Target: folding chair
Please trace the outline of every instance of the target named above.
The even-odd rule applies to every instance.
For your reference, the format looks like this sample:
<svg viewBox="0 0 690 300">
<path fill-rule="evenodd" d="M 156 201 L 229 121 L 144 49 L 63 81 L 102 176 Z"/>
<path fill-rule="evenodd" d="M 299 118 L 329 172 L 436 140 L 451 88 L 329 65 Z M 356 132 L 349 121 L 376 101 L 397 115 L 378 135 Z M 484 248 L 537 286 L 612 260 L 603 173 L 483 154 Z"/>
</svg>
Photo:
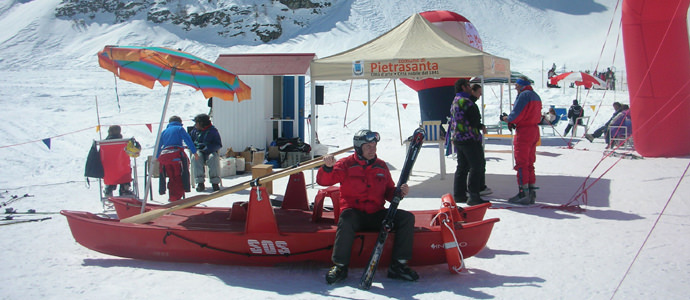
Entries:
<svg viewBox="0 0 690 300">
<path fill-rule="evenodd" d="M 633 138 L 629 134 L 628 130 L 628 126 L 622 125 L 624 126 L 608 126 L 609 134 L 610 138 L 609 139 L 609 148 L 615 149 L 617 146 L 619 149 L 634 150 Z"/>
<path fill-rule="evenodd" d="M 97 141 L 100 151 L 99 150 L 104 172 L 103 184 L 108 185 L 118 185 L 131 183 L 133 193 L 133 197 L 139 198 L 138 189 L 138 184 L 136 170 L 136 159 L 129 156 L 125 150 L 129 139 L 114 139 L 110 140 L 105 140 Z M 104 190 L 99 181 L 101 200 L 104 206 L 104 209 L 108 207 L 107 203 L 108 196 L 104 194 Z M 134 170 L 132 170 L 130 159 L 134 159 Z"/>
<path fill-rule="evenodd" d="M 542 134 L 543 135 L 545 135 L 545 130 L 550 129 L 552 130 L 552 135 L 555 136 L 556 134 L 556 127 L 563 118 L 565 118 L 567 121 L 567 117 L 564 113 L 563 115 L 557 115 L 557 116 L 553 123 L 548 125 L 543 125 L 541 124 L 537 125 L 541 128 Z"/>
<path fill-rule="evenodd" d="M 578 126 L 582 126 L 585 127 L 585 132 L 588 132 L 588 130 L 589 116 L 583 116 L 585 117 L 580 117 L 576 118 L 575 122 L 573 126 L 572 136 L 577 136 L 577 130 Z"/>
<path fill-rule="evenodd" d="M 445 138 L 441 136 L 442 121 L 423 121 L 422 125 L 426 133 L 425 139 L 424 143 L 437 143 L 439 148 L 440 172 L 442 181 L 445 177 L 446 170 L 445 159 L 445 147 Z"/>
</svg>

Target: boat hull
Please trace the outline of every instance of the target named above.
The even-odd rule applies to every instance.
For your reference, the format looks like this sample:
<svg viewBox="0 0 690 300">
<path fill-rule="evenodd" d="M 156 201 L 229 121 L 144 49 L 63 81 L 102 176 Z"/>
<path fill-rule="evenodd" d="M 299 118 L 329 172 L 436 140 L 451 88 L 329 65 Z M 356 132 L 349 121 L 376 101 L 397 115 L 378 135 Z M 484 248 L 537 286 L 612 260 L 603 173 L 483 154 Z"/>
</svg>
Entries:
<svg viewBox="0 0 690 300">
<path fill-rule="evenodd" d="M 159 261 L 264 266 L 306 262 L 330 264 L 332 248 L 336 229 L 335 225 L 319 223 L 309 226 L 301 226 L 291 225 L 294 231 L 281 231 L 277 233 L 248 233 L 240 229 L 241 225 L 231 226 L 201 226 L 190 221 L 187 227 L 184 223 L 190 219 L 182 215 L 166 215 L 151 223 L 143 224 L 122 223 L 117 219 L 107 219 L 88 212 L 60 211 L 66 216 L 74 238 L 77 242 L 85 247 L 105 254 L 128 258 Z M 436 211 L 413 211 L 418 219 L 414 236 L 413 258 L 408 262 L 412 265 L 432 265 L 446 262 L 444 244 L 439 226 L 428 226 Z M 485 247 L 494 225 L 499 219 L 489 219 L 475 222 L 455 224 L 455 232 L 463 254 L 465 258 L 475 255 Z M 351 266 L 360 267 L 365 265 L 374 246 L 378 232 L 361 232 L 353 245 L 352 251 Z M 382 259 L 382 267 L 389 261 L 393 242 L 386 245 Z M 426 227 L 419 223 L 422 219 L 427 222 Z M 308 214 L 304 213 L 303 219 L 309 220 Z M 394 232 L 390 238 L 394 240 Z"/>
</svg>

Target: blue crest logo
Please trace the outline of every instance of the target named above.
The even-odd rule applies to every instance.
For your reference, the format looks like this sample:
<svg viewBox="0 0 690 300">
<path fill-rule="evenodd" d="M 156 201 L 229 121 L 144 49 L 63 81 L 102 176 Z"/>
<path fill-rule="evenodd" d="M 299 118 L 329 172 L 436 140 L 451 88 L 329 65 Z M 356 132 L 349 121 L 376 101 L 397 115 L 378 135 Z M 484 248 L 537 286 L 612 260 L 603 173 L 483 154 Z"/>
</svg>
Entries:
<svg viewBox="0 0 690 300">
<path fill-rule="evenodd" d="M 362 60 L 357 60 L 353 62 L 353 75 L 356 76 L 362 76 L 364 73 L 364 61 Z"/>
</svg>

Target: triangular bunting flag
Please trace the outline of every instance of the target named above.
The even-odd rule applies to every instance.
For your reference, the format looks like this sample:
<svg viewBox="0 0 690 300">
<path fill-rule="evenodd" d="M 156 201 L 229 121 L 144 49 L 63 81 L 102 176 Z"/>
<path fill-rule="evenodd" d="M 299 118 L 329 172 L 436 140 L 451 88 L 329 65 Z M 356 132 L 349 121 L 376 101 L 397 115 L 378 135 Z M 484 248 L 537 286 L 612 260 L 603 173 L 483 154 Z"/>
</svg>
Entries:
<svg viewBox="0 0 690 300">
<path fill-rule="evenodd" d="M 408 104 L 404 103 L 402 105 L 405 110 Z"/>
<path fill-rule="evenodd" d="M 98 125 L 96 127 L 96 131 L 99 132 L 100 132 L 100 127 L 102 126 Z"/>
<path fill-rule="evenodd" d="M 487 105 L 485 104 L 483 104 L 483 108 L 485 109 Z"/>
<path fill-rule="evenodd" d="M 42 140 L 43 142 L 48 148 L 49 150 L 51 147 L 51 139 L 49 138 L 44 139 Z"/>
<path fill-rule="evenodd" d="M 147 128 L 148 128 L 151 133 L 152 133 L 152 125 L 150 124 L 145 124 Z"/>
<path fill-rule="evenodd" d="M 592 110 L 594 111 L 596 107 L 596 105 L 591 105 Z"/>
<path fill-rule="evenodd" d="M 367 101 L 362 101 L 362 103 L 366 106 L 367 105 Z"/>
</svg>

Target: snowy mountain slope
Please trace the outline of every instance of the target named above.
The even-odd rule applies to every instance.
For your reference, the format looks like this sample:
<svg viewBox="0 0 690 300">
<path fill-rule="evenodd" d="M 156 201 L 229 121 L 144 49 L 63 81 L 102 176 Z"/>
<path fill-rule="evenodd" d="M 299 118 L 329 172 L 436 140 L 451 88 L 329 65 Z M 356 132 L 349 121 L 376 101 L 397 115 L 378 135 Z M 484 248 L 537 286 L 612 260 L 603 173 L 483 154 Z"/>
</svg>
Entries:
<svg viewBox="0 0 690 300">
<path fill-rule="evenodd" d="M 512 68 L 538 76 L 543 62 L 547 67 L 555 63 L 561 68 L 591 70 L 599 63 L 599 67 L 615 65 L 622 69 L 622 46 L 619 45 L 615 63 L 613 59 L 621 8 L 614 11 L 617 0 L 590 1 L 502 0 L 484 1 L 478 0 L 432 1 L 355 0 L 333 1 L 332 7 L 325 16 L 313 14 L 308 27 L 286 27 L 279 40 L 268 43 L 260 43 L 248 38 L 225 39 L 211 38 L 205 29 L 186 31 L 164 24 L 158 24 L 139 19 L 113 24 L 97 19 L 87 22 L 55 17 L 55 10 L 62 0 L 15 1 L 0 3 L 0 26 L 4 29 L 0 34 L 0 69 L 28 68 L 33 69 L 96 68 L 94 54 L 106 44 L 133 45 L 152 45 L 179 48 L 211 60 L 221 53 L 266 52 L 315 52 L 321 58 L 359 45 L 389 30 L 414 13 L 430 10 L 451 10 L 468 18 L 478 30 L 487 52 L 511 59 Z M 271 19 L 277 16 L 275 10 L 265 9 L 265 17 Z M 180 3 L 190 6 L 197 1 L 169 1 L 170 6 Z M 598 57 L 606 40 L 607 44 L 603 58 Z M 615 20 L 611 33 L 606 36 L 611 20 Z M 256 0 L 257 5 L 267 2 Z M 246 4 L 252 1 L 241 1 Z"/>
</svg>

